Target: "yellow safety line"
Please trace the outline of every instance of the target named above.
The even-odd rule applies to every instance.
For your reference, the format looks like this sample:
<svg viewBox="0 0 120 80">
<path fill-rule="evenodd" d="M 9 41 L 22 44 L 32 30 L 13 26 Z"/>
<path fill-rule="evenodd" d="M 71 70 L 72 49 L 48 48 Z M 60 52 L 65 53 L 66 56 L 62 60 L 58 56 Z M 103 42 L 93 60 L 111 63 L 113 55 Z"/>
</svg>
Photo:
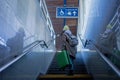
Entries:
<svg viewBox="0 0 120 80">
<path fill-rule="evenodd" d="M 91 76 L 87 74 L 77 74 L 71 75 L 59 74 L 48 74 L 46 75 L 40 76 L 40 78 L 91 78 Z"/>
</svg>

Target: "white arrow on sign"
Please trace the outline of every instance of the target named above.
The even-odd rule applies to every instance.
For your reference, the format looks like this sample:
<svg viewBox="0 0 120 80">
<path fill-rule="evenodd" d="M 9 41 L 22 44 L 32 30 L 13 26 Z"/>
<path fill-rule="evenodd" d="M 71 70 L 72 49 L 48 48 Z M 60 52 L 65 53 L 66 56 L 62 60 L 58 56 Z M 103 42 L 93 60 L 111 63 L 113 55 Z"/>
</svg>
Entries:
<svg viewBox="0 0 120 80">
<path fill-rule="evenodd" d="M 74 16 L 78 13 L 75 11 L 73 11 Z"/>
</svg>

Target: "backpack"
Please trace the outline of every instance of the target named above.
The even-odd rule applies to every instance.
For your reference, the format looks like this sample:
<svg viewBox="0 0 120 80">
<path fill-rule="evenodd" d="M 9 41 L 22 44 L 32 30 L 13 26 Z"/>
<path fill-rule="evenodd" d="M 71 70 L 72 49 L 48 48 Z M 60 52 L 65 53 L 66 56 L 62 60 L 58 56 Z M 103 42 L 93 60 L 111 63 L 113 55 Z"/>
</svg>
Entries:
<svg viewBox="0 0 120 80">
<path fill-rule="evenodd" d="M 76 36 L 72 34 L 66 34 L 66 35 L 68 39 L 68 41 L 71 47 L 72 46 L 73 47 L 78 45 L 78 40 Z"/>
</svg>

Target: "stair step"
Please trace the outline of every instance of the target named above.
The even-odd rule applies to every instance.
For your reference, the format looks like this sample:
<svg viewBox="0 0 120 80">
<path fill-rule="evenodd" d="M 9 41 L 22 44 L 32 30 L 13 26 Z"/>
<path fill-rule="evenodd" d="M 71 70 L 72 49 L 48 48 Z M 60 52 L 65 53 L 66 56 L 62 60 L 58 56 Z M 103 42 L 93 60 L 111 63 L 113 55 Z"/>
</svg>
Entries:
<svg viewBox="0 0 120 80">
<path fill-rule="evenodd" d="M 67 71 L 61 71 L 53 70 L 49 70 L 47 74 L 56 74 L 67 73 L 69 71 L 65 70 Z M 74 70 L 74 74 L 87 74 L 87 72 L 80 70 Z"/>
<path fill-rule="evenodd" d="M 60 79 L 64 79 L 66 78 L 73 79 L 77 78 L 82 79 L 80 78 L 85 79 L 83 78 L 87 79 L 91 79 L 93 77 L 91 75 L 87 74 L 76 74 L 72 75 L 68 76 L 70 75 L 60 74 L 46 74 L 48 75 L 44 75 L 37 77 L 40 79 L 44 79 L 42 78 L 47 79 L 51 79 L 49 78 L 55 79 L 53 78 Z"/>
</svg>

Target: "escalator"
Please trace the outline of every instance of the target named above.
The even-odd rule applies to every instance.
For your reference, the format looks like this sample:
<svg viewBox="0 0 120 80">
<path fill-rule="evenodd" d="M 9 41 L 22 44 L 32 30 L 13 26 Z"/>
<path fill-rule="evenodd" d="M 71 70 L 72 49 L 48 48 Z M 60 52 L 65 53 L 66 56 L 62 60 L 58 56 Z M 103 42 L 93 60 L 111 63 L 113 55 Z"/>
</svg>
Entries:
<svg viewBox="0 0 120 80">
<path fill-rule="evenodd" d="M 80 52 L 78 52 L 76 56 L 76 58 L 74 62 L 74 75 L 67 75 L 67 72 L 68 68 L 63 69 L 65 70 L 60 70 L 56 61 L 57 61 L 56 58 L 56 54 L 48 70 L 46 75 L 41 74 L 38 76 L 38 80 L 56 80 L 60 79 L 71 80 L 76 80 L 74 79 L 79 80 L 93 80 L 92 75 L 87 73 L 87 71 L 83 61 L 82 56 Z"/>
<path fill-rule="evenodd" d="M 23 48 L 23 52 L 22 53 L 18 55 L 19 54 L 15 54 L 4 60 L 4 64 L 3 62 L 2 65 L 0 67 L 0 72 L 1 72 L 8 67 L 14 63 L 22 57 L 28 53 L 31 52 L 32 49 L 39 45 L 43 48 L 45 47 L 48 48 L 44 40 L 37 40 L 28 45 Z M 20 50 L 16 51 L 16 53 L 20 52 L 18 51 Z"/>
<path fill-rule="evenodd" d="M 98 45 L 99 41 L 97 44 L 92 40 L 89 40 L 85 39 L 87 40 L 82 39 L 80 35 L 79 36 L 79 37 L 81 41 L 84 48 L 87 48 L 87 51 L 81 51 L 81 52 L 83 59 L 84 62 L 86 66 L 86 68 L 88 72 L 88 73 L 92 74 L 92 75 L 94 79 L 95 80 L 119 80 L 120 78 L 120 70 L 114 63 L 110 58 L 112 57 L 113 58 L 114 56 L 114 60 L 119 61 L 120 59 L 120 57 L 113 52 L 112 51 L 111 53 L 112 49 L 109 49 L 109 48 L 102 45 Z"/>
<path fill-rule="evenodd" d="M 93 51 L 88 51 L 84 52 L 81 52 L 83 59 L 84 62 L 86 66 L 86 68 L 88 72 L 88 73 L 92 74 L 92 75 L 94 79 L 95 80 L 119 80 L 120 78 L 115 72 L 103 59 L 104 58 L 101 58 L 99 54 L 97 53 L 99 52 Z"/>
<path fill-rule="evenodd" d="M 120 78 L 112 68 L 104 61 L 103 57 L 100 56 L 99 52 L 96 48 L 96 51 L 94 50 L 79 52 L 76 54 L 76 58 L 74 62 L 74 75 L 70 75 L 72 76 L 66 74 L 67 68 L 64 70 L 60 70 L 56 61 L 56 54 L 53 59 L 48 55 L 52 55 L 53 54 L 48 52 L 44 53 L 41 53 L 31 52 L 23 57 L 21 55 L 21 58 L 12 65 L 0 73 L 0 80 L 22 80 L 20 79 L 25 80 L 27 79 L 32 80 L 36 80 L 36 76 L 37 78 L 37 80 L 59 80 L 63 79 L 68 80 L 102 80 L 119 80 Z M 34 47 L 40 43 L 41 43 L 40 41 L 37 41 L 29 45 L 25 48 L 24 53 L 28 52 Z M 51 65 L 47 68 L 48 64 L 49 66 L 48 62 L 51 62 L 52 59 L 52 61 Z M 45 45 L 44 40 L 43 43 L 40 45 L 44 47 Z M 48 69 L 47 72 L 48 73 L 42 73 L 40 72 L 45 72 L 46 69 Z M 18 55 L 17 59 L 19 57 Z M 47 49 L 47 46 L 46 47 Z"/>
<path fill-rule="evenodd" d="M 7 63 L 2 66 L 0 66 L 0 80 L 36 80 L 36 78 L 40 72 L 41 72 L 41 73 L 46 71 L 46 69 L 51 61 L 50 61 L 53 55 L 52 53 L 38 52 L 35 51 L 35 49 L 42 49 L 42 48 L 44 49 L 45 48 L 46 50 L 47 46 L 45 42 L 45 41 L 41 40 L 39 40 L 32 42 L 33 43 L 27 45 L 25 48 L 24 46 L 23 53 L 20 53 L 22 54 L 16 56 L 16 57 L 11 58 L 13 59 L 9 59 L 9 62 L 5 62 Z M 45 60 L 46 55 L 45 57 L 46 54 L 47 56 L 49 60 L 49 62 L 46 58 Z M 44 62 L 42 61 L 43 59 L 44 61 Z"/>
<path fill-rule="evenodd" d="M 105 55 L 99 51 L 93 42 L 94 41 L 89 41 L 88 39 L 87 47 L 91 48 L 87 51 L 82 51 L 77 53 L 75 63 L 74 61 L 75 65 L 74 63 L 75 66 L 74 75 L 70 76 L 66 75 L 66 73 L 67 69 L 63 70 L 64 71 L 59 70 L 59 68 L 56 61 L 56 57 L 54 57 L 54 58 L 51 65 L 48 70 L 47 74 L 43 75 L 44 74 L 40 74 L 38 77 L 38 80 L 56 80 L 60 79 L 71 80 L 77 79 L 78 80 L 118 80 L 120 79 L 119 74 L 119 70 L 113 65 L 109 59 L 108 60 L 106 56 L 105 58 Z M 92 44 L 90 45 L 88 47 L 88 44 Z M 84 43 L 83 44 L 84 46 Z"/>
</svg>

